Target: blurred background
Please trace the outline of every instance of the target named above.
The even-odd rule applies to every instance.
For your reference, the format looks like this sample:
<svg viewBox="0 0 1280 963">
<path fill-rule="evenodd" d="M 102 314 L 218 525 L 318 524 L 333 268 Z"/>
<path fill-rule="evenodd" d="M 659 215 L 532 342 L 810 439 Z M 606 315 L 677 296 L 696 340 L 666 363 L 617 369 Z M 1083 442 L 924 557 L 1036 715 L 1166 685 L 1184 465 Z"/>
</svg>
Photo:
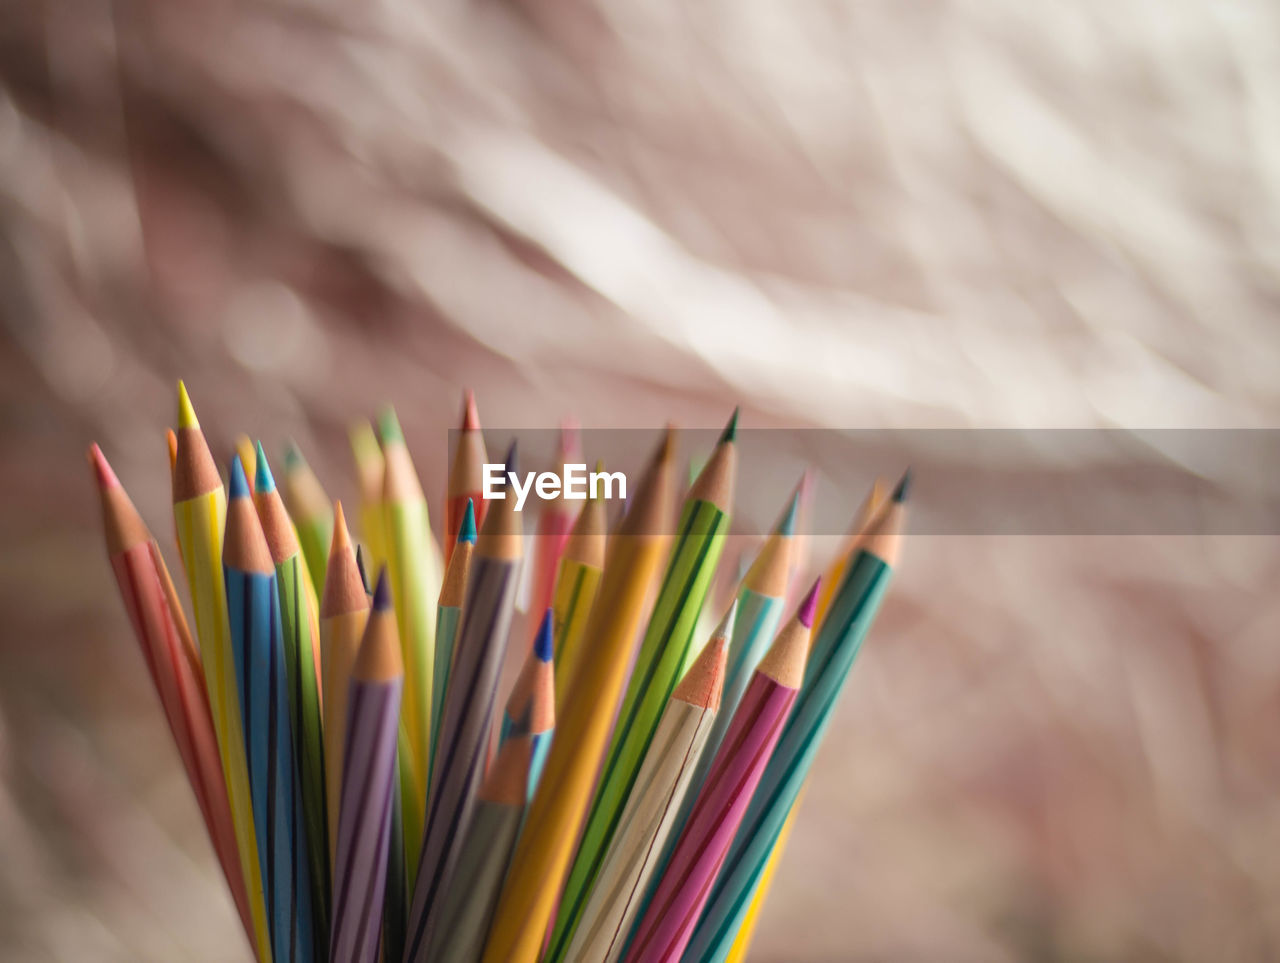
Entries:
<svg viewBox="0 0 1280 963">
<path fill-rule="evenodd" d="M 167 551 L 171 527 L 163 429 L 174 421 L 174 380 L 184 377 L 219 458 L 237 433 L 298 441 L 334 497 L 355 497 L 345 429 L 385 400 L 396 403 L 437 520 L 461 386 L 473 386 L 489 428 L 550 428 L 572 412 L 589 428 L 718 427 L 736 402 L 751 428 L 1272 428 L 1280 426 L 1280 9 L 1270 2 L 933 0 L 640 2 L 597 0 L 21 0 L 0 14 L 0 627 L 0 956 L 12 961 L 231 960 L 243 951 L 237 925 L 109 573 L 83 448 L 97 439 Z M 753 961 L 1260 960 L 1280 958 L 1280 529 L 1073 534 L 1050 520 L 1047 533 L 913 533 L 889 601 L 847 688 L 757 935 Z M 920 511 L 962 477 L 996 502 L 1031 485 L 1069 486 L 1079 467 L 968 457 L 963 447 L 919 477 Z M 811 556 L 821 564 L 875 473 L 902 467 L 888 434 L 874 464 L 852 444 L 813 452 L 826 522 Z M 758 533 L 779 510 L 791 481 L 752 482 L 770 459 L 764 444 L 744 461 L 736 531 Z M 1183 471 L 1157 446 L 1144 446 L 1152 473 Z"/>
</svg>

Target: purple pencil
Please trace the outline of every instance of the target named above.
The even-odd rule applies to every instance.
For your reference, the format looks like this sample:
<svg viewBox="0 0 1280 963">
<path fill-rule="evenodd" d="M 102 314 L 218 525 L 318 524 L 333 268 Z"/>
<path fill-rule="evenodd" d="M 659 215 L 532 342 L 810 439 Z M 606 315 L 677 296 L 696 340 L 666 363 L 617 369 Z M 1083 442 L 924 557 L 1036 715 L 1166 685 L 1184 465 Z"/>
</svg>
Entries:
<svg viewBox="0 0 1280 963">
<path fill-rule="evenodd" d="M 677 963 L 681 958 L 721 866 L 802 684 L 818 587 L 816 582 L 789 623 L 783 627 L 758 665 L 734 716 L 654 895 L 634 934 L 625 963 Z"/>
<path fill-rule="evenodd" d="M 403 665 L 386 570 L 379 574 L 371 611 L 353 668 L 349 688 L 342 785 L 336 854 L 330 956 L 331 963 L 376 963 L 378 954 L 387 861 L 398 723 L 403 680 Z"/>
</svg>

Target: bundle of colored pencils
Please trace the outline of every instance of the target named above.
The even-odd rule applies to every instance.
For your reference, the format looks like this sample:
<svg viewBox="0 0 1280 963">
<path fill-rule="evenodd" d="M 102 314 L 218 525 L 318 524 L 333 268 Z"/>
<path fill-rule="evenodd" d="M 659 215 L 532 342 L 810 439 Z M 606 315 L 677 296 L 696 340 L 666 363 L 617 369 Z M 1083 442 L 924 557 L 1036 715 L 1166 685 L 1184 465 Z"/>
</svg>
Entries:
<svg viewBox="0 0 1280 963">
<path fill-rule="evenodd" d="M 181 383 L 176 431 L 169 434 L 176 545 L 190 605 L 190 621 L 160 549 L 97 444 L 90 448 L 111 567 L 251 951 L 261 962 L 664 963 L 742 960 L 841 688 L 881 605 L 898 557 L 909 480 L 872 489 L 842 550 L 796 606 L 804 485 L 790 498 L 726 606 L 707 602 L 728 532 L 738 470 L 736 411 L 686 494 L 674 534 L 675 436 L 668 428 L 611 533 L 602 501 L 548 500 L 535 529 L 523 522 L 514 497 L 482 500 L 485 447 L 474 398 L 468 392 L 446 494 L 443 550 L 435 538 L 418 474 L 393 411 L 350 435 L 361 496 L 356 533 L 295 445 L 285 448 L 279 490 L 263 446 L 240 438 L 221 473 Z M 525 557 L 533 566 L 529 624 L 537 627 L 512 690 L 500 692 Z M 558 460 L 578 458 L 576 428 L 562 436 Z M 517 472 L 514 443 L 505 468 Z"/>
</svg>

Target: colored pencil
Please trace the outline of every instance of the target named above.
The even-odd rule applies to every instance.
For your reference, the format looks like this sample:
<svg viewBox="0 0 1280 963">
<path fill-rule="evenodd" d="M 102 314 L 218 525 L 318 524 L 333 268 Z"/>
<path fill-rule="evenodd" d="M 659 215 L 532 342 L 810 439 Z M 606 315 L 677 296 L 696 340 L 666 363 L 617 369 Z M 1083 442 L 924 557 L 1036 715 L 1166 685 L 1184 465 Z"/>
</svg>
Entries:
<svg viewBox="0 0 1280 963">
<path fill-rule="evenodd" d="M 462 522 L 456 536 L 457 544 L 449 559 L 437 606 L 435 660 L 431 709 L 431 758 L 435 755 L 439 733 L 440 722 L 451 672 L 456 638 L 461 619 L 477 532 L 472 501 L 468 499 Z"/>
<path fill-rule="evenodd" d="M 375 570 L 386 562 L 386 540 L 383 495 L 385 464 L 383 455 L 373 428 L 366 419 L 351 426 L 349 438 L 355 464 L 359 491 L 359 539 L 368 553 Z"/>
<path fill-rule="evenodd" d="M 572 963 L 615 963 L 620 958 L 651 879 L 689 789 L 698 785 L 692 779 L 721 706 L 728 647 L 739 605 L 736 601 L 672 694 L 647 752 L 642 767 L 565 958 Z"/>
<path fill-rule="evenodd" d="M 866 534 L 815 637 L 802 693 L 784 728 L 779 744 L 728 854 L 688 948 L 686 959 L 695 963 L 723 963 L 749 907 L 752 896 L 801 789 L 832 718 L 834 706 L 886 592 L 899 552 L 910 476 L 904 476 Z"/>
<path fill-rule="evenodd" d="M 334 907 L 329 958 L 332 963 L 375 963 L 378 958 L 393 798 L 393 784 L 403 667 L 385 569 L 379 575 L 360 650 L 352 668 L 344 744 L 345 759 L 334 882 Z"/>
<path fill-rule="evenodd" d="M 800 801 L 803 797 L 803 791 L 789 813 L 763 869 L 754 895 L 726 957 L 726 963 L 743 963 L 747 956 L 768 890 L 771 886 L 794 824 Z"/>
<path fill-rule="evenodd" d="M 735 410 L 709 461 L 687 495 L 678 526 L 676 540 L 621 709 L 590 816 L 560 904 L 547 958 L 548 963 L 559 963 L 571 939 L 638 772 L 639 765 L 671 693 L 686 664 L 700 611 L 722 550 L 729 525 L 736 470 L 735 434 L 738 414 Z"/>
<path fill-rule="evenodd" d="M 312 584 L 318 587 L 324 585 L 327 557 L 332 537 L 333 519 L 332 505 L 319 480 L 295 443 L 291 442 L 285 446 L 282 480 L 283 495 L 291 518 L 295 525 Z"/>
<path fill-rule="evenodd" d="M 518 733 L 528 736 L 531 746 L 531 757 L 529 767 L 529 797 L 530 801 L 543 771 L 554 733 L 555 711 L 552 614 L 549 608 L 541 621 L 533 644 L 504 708 L 500 737 L 503 742 Z"/>
<path fill-rule="evenodd" d="M 320 637 L 322 697 L 322 728 L 325 752 L 326 807 L 331 859 L 335 859 L 343 772 L 350 678 L 365 631 L 370 608 L 370 600 L 358 568 L 341 502 L 335 504 L 335 520 L 320 611 Z"/>
<path fill-rule="evenodd" d="M 484 773 L 500 673 L 505 656 L 518 583 L 522 546 L 521 521 L 512 496 L 491 503 L 476 543 L 452 671 L 440 727 L 439 750 L 434 761 L 422 845 L 409 919 L 406 960 L 424 962 L 434 927 L 441 923 L 441 895 L 450 886 L 473 813 L 476 795 Z M 514 442 L 505 460 L 508 472 L 518 472 Z"/>
<path fill-rule="evenodd" d="M 529 609 L 534 612 L 543 611 L 551 605 L 560 559 L 577 515 L 577 504 L 564 499 L 562 490 L 557 495 L 541 504 L 532 558 L 533 578 Z M 581 454 L 579 433 L 576 423 L 567 420 L 560 429 L 555 469 L 560 478 L 565 478 L 565 465 L 581 463 Z"/>
<path fill-rule="evenodd" d="M 488 460 L 473 393 L 468 389 L 464 394 L 461 423 L 448 477 L 446 495 L 445 558 L 446 564 L 455 549 L 467 502 L 472 501 L 476 527 L 482 526 L 487 507 L 483 494 L 483 466 Z"/>
<path fill-rule="evenodd" d="M 264 963 L 271 961 L 271 947 L 254 820 L 235 663 L 231 644 L 222 562 L 226 502 L 225 491 L 183 382 L 178 383 L 179 403 L 176 453 L 172 480 L 175 527 L 187 580 L 213 723 L 226 782 L 241 869 L 245 879 L 259 959 Z"/>
<path fill-rule="evenodd" d="M 527 734 L 516 734 L 502 745 L 478 794 L 474 817 L 461 849 L 454 883 L 443 896 L 442 915 L 449 925 L 436 928 L 427 956 L 434 963 L 474 963 L 480 956 L 529 798 L 530 771 L 533 748 Z"/>
<path fill-rule="evenodd" d="M 782 629 L 756 669 L 715 758 L 651 900 L 632 937 L 625 959 L 630 963 L 679 963 L 716 876 L 782 731 L 782 727 L 802 684 L 818 587 L 815 583 L 791 621 Z"/>
<path fill-rule="evenodd" d="M 553 741 L 540 785 L 534 796 L 505 881 L 483 957 L 484 963 L 534 963 L 538 960 L 591 797 L 628 670 L 632 645 L 667 545 L 662 529 L 670 511 L 673 480 L 673 433 L 668 431 L 631 499 L 629 509 L 610 540 L 604 576 L 585 634 L 593 643 L 583 655 L 574 686 L 590 696 L 570 700 L 557 720 L 558 738 Z"/>
<path fill-rule="evenodd" d="M 575 522 L 560 559 L 552 604 L 555 629 L 555 677 L 558 709 L 562 711 L 582 654 L 584 633 L 600 583 L 605 562 L 607 525 L 604 501 L 598 497 L 588 499 Z M 603 464 L 597 461 L 596 470 L 603 471 Z"/>
<path fill-rule="evenodd" d="M 438 599 L 441 578 L 436 566 L 426 501 L 394 409 L 387 407 L 379 419 L 385 465 L 383 494 L 388 557 L 387 564 L 404 663 L 405 683 L 400 712 L 408 751 L 401 754 L 400 767 L 403 825 L 411 878 L 415 872 L 427 795 L 431 741 L 431 706 L 434 666 L 434 601 Z"/>
<path fill-rule="evenodd" d="M 253 441 L 247 435 L 241 434 L 235 439 L 234 446 L 235 453 L 240 457 L 247 479 L 253 480 L 256 476 L 256 460 L 257 450 Z"/>
<path fill-rule="evenodd" d="M 107 552 L 120 593 L 212 843 L 252 948 L 254 933 L 243 872 L 240 865 L 224 777 L 198 653 L 156 542 L 96 443 L 88 451 L 100 495 Z"/>
<path fill-rule="evenodd" d="M 232 456 L 223 561 L 231 639 L 236 666 L 260 864 L 274 957 L 277 962 L 312 961 L 328 935 L 315 934 L 306 835 L 289 714 L 289 697 L 276 577 L 270 553 L 255 511 L 239 457 Z"/>
<path fill-rule="evenodd" d="M 318 616 L 306 588 L 306 564 L 298 539 L 272 475 L 264 450 L 259 442 L 256 452 L 255 505 L 275 570 L 287 680 L 288 705 L 307 839 L 316 843 L 308 846 L 312 907 L 317 933 L 329 933 L 330 867 L 321 695 L 319 677 L 320 650 Z"/>
</svg>

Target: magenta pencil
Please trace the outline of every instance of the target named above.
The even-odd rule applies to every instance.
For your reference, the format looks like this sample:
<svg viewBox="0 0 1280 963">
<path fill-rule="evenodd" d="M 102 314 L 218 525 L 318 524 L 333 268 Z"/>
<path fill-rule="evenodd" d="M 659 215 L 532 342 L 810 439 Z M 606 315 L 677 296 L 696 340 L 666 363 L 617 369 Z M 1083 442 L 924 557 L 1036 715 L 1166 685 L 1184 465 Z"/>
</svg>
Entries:
<svg viewBox="0 0 1280 963">
<path fill-rule="evenodd" d="M 679 963 L 719 870 L 802 684 L 818 587 L 815 583 L 790 621 L 761 660 L 742 699 L 647 910 L 632 937 L 625 963 Z"/>
<path fill-rule="evenodd" d="M 399 715 L 403 680 L 403 664 L 385 569 L 381 571 L 375 590 L 372 609 L 352 672 L 348 698 L 343 777 L 336 854 L 330 956 L 331 963 L 376 963 L 378 956 L 387 863 Z"/>
</svg>

